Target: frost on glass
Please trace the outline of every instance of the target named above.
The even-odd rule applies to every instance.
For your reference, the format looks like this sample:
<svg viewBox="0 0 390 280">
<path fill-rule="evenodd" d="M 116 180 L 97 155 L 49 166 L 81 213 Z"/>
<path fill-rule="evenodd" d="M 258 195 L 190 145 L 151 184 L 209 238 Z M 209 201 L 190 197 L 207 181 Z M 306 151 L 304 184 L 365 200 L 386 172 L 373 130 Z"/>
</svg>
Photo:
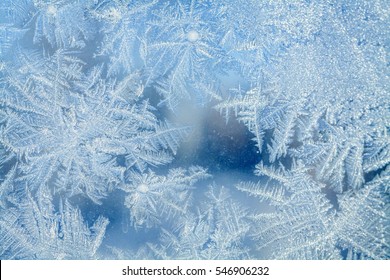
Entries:
<svg viewBox="0 0 390 280">
<path fill-rule="evenodd" d="M 389 27 L 390 6 L 388 1 L 312 1 L 154 0 L 142 1 L 108 0 L 3 0 L 0 4 L 0 259 L 390 259 L 389 187 L 390 183 L 390 134 Z"/>
</svg>

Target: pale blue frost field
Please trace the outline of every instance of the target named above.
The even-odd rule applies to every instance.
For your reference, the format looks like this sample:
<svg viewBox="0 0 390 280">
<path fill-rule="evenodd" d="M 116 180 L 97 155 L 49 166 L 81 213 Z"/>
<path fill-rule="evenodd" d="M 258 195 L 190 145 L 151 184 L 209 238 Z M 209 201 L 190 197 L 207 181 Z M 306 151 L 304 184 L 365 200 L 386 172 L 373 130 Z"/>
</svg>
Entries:
<svg viewBox="0 0 390 280">
<path fill-rule="evenodd" d="M 273 0 L 168 0 L 0 0 L 0 259 L 390 259 L 390 166 L 390 83 L 389 79 L 390 1 L 386 0 Z"/>
</svg>

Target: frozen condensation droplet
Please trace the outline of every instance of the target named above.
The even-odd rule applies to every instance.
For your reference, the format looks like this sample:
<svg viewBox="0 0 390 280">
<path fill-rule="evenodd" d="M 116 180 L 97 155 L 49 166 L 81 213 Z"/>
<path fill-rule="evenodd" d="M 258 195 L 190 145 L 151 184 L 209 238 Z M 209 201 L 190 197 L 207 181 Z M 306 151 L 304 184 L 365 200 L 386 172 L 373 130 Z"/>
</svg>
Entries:
<svg viewBox="0 0 390 280">
<path fill-rule="evenodd" d="M 149 189 L 147 184 L 140 184 L 138 187 L 138 191 L 142 193 L 144 193 L 148 192 Z"/>
<path fill-rule="evenodd" d="M 49 5 L 47 8 L 47 13 L 52 16 L 55 16 L 57 13 L 57 8 L 53 5 Z"/>
<path fill-rule="evenodd" d="M 187 40 L 191 42 L 196 42 L 198 39 L 199 41 L 200 35 L 197 31 L 193 30 L 192 30 L 188 32 L 187 35 Z"/>
</svg>

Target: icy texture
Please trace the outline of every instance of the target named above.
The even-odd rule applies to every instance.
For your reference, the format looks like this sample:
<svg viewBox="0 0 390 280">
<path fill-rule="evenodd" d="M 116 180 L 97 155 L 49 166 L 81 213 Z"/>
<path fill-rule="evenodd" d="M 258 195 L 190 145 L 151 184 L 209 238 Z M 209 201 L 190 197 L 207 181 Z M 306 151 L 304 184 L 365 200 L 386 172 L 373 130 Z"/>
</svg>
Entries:
<svg viewBox="0 0 390 280">
<path fill-rule="evenodd" d="M 94 259 L 98 258 L 229 259 L 390 259 L 390 136 L 390 83 L 389 79 L 390 3 L 384 0 L 275 1 L 205 0 L 147 1 L 103 0 L 3 0 L 0 4 L 0 259 Z"/>
</svg>

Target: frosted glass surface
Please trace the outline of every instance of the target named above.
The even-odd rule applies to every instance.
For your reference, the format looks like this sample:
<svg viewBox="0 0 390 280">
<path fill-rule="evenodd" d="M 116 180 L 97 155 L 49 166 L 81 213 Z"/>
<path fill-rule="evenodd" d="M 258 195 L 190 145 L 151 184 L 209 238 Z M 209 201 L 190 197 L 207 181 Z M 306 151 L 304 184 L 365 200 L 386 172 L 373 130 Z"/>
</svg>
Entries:
<svg viewBox="0 0 390 280">
<path fill-rule="evenodd" d="M 71 0 L 1 0 L 0 5 L 0 259 L 390 259 L 389 207 L 390 161 L 389 21 L 390 5 L 388 0 L 272 1 L 248 0 L 193 1 Z"/>
</svg>

